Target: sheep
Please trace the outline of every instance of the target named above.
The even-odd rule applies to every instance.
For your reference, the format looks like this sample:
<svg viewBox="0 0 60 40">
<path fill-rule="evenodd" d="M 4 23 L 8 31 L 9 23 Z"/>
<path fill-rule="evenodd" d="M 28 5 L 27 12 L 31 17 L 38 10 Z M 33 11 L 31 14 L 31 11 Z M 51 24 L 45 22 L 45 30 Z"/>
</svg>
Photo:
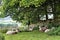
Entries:
<svg viewBox="0 0 60 40">
<path fill-rule="evenodd" d="M 17 29 L 13 29 L 11 30 L 6 32 L 6 34 L 9 34 L 7 35 L 12 34 L 18 34 L 16 33 L 21 32 Z"/>
<path fill-rule="evenodd" d="M 46 33 L 50 31 L 50 29 L 46 29 L 45 32 Z"/>
<path fill-rule="evenodd" d="M 16 34 L 16 32 L 14 31 L 7 31 L 6 34 L 8 35 L 12 34 Z"/>
<path fill-rule="evenodd" d="M 39 31 L 43 32 L 48 28 L 44 26 L 43 26 L 41 27 L 39 27 Z"/>
</svg>

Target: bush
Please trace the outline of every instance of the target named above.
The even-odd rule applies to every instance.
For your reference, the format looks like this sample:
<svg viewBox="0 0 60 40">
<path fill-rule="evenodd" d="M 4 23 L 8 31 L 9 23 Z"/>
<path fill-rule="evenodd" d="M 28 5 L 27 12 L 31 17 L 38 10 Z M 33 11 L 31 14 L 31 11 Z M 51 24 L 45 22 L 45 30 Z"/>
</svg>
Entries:
<svg viewBox="0 0 60 40">
<path fill-rule="evenodd" d="M 49 32 L 47 33 L 50 35 L 60 35 L 60 26 L 58 27 L 57 27 L 53 30 L 52 30 Z"/>
<path fill-rule="evenodd" d="M 37 24 L 37 27 L 34 27 L 33 30 L 39 30 L 39 26 Z"/>
<path fill-rule="evenodd" d="M 28 27 L 20 27 L 19 29 L 21 32 L 26 31 L 24 32 L 28 31 Z"/>
<path fill-rule="evenodd" d="M 60 25 L 60 24 L 54 22 L 50 22 L 49 24 L 48 22 L 48 27 L 49 29 L 53 27 L 59 27 Z"/>
<path fill-rule="evenodd" d="M 25 27 L 20 27 L 19 30 L 22 31 L 29 32 L 30 31 L 28 26 L 23 26 Z M 39 25 L 35 25 L 37 26 L 33 27 L 33 30 L 39 30 Z"/>
<path fill-rule="evenodd" d="M 8 29 L 0 29 L 1 34 L 2 33 L 6 33 Z"/>
<path fill-rule="evenodd" d="M 4 36 L 0 34 L 0 40 L 5 40 Z"/>
</svg>

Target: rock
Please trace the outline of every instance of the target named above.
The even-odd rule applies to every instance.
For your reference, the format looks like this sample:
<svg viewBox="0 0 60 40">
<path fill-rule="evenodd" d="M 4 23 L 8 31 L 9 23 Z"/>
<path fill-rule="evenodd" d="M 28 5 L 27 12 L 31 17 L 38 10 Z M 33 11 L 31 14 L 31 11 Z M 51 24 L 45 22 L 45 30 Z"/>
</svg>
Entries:
<svg viewBox="0 0 60 40">
<path fill-rule="evenodd" d="M 50 29 L 46 29 L 45 32 L 46 33 L 50 31 Z"/>
</svg>

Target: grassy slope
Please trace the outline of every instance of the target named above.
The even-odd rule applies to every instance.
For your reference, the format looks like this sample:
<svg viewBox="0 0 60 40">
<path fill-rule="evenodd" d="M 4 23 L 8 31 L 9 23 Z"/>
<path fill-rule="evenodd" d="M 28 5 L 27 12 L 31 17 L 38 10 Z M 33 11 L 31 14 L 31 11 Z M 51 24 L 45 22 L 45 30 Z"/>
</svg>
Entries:
<svg viewBox="0 0 60 40">
<path fill-rule="evenodd" d="M 22 32 L 15 35 L 5 35 L 6 40 L 60 40 L 60 36 L 49 36 L 43 33 L 41 33 L 38 31 L 34 31 L 32 32 Z"/>
</svg>

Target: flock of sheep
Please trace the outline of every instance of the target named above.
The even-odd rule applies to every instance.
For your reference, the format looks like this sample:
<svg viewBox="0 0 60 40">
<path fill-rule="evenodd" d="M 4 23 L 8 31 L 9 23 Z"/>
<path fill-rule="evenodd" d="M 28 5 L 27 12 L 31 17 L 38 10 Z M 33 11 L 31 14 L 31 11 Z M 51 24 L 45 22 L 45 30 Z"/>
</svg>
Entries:
<svg viewBox="0 0 60 40">
<path fill-rule="evenodd" d="M 47 33 L 48 32 L 56 28 L 53 27 L 50 29 L 47 28 L 47 26 L 41 26 L 43 27 L 39 26 L 39 31 Z M 18 32 L 22 32 L 17 28 L 13 28 L 12 30 L 8 30 L 6 33 L 7 35 L 12 34 L 17 34 Z M 34 27 L 34 25 L 31 26 L 30 24 L 30 27 L 28 29 L 29 31 L 33 31 Z"/>
</svg>

